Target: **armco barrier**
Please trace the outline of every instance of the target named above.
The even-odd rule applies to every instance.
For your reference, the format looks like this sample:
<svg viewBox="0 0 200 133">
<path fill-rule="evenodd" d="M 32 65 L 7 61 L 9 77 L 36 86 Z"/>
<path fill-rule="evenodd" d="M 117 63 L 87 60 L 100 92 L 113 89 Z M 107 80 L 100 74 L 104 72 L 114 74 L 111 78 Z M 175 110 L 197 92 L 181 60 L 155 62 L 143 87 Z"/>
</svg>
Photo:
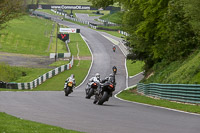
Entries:
<svg viewBox="0 0 200 133">
<path fill-rule="evenodd" d="M 183 102 L 187 103 L 191 103 L 200 104 L 200 85 L 196 84 L 164 84 L 152 83 L 148 84 L 138 83 L 137 86 L 137 92 L 147 96 L 151 96 L 162 99 L 167 99 L 167 100 Z"/>
<path fill-rule="evenodd" d="M 52 70 L 44 74 L 31 82 L 25 83 L 7 83 L 6 88 L 11 89 L 32 89 L 36 87 L 44 82 L 48 79 L 66 70 L 72 69 L 71 68 L 73 65 L 74 60 L 72 56 L 71 62 L 66 65 L 63 65 L 54 69 L 55 70 Z"/>
<path fill-rule="evenodd" d="M 123 31 L 119 30 L 118 32 L 121 34 L 126 35 L 124 36 L 129 36 L 129 34 Z"/>
</svg>

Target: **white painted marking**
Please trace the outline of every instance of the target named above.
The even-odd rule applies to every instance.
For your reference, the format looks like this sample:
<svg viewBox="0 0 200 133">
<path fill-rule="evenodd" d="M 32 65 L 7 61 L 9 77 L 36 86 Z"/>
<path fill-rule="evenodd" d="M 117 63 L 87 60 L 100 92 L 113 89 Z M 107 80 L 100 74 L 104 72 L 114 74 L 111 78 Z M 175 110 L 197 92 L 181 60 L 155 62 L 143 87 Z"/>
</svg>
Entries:
<svg viewBox="0 0 200 133">
<path fill-rule="evenodd" d="M 129 76 L 129 78 L 133 78 L 145 72 L 143 71 L 133 76 Z"/>
<path fill-rule="evenodd" d="M 80 33 L 79 33 L 83 39 L 84 41 L 87 45 L 92 56 L 92 61 L 89 69 L 87 74 L 85 78 L 80 85 L 75 88 L 75 89 L 80 87 L 85 81 L 89 74 L 93 65 L 93 54 L 91 50 L 91 49 L 86 41 L 86 38 Z"/>
</svg>

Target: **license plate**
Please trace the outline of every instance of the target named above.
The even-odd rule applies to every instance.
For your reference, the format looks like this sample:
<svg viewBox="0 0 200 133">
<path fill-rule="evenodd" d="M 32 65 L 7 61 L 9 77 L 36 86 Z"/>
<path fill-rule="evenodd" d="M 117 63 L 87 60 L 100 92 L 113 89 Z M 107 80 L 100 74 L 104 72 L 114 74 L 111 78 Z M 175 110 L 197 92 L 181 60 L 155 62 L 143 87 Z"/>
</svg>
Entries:
<svg viewBox="0 0 200 133">
<path fill-rule="evenodd" d="M 71 87 L 72 87 L 72 83 L 68 83 L 68 86 Z"/>
</svg>

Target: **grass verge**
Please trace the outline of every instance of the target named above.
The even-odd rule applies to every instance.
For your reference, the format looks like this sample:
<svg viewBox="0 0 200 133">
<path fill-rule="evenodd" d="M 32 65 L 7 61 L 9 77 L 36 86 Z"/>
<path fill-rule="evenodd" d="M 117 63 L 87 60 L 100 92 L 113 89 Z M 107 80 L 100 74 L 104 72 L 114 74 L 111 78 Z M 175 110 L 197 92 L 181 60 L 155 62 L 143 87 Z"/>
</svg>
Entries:
<svg viewBox="0 0 200 133">
<path fill-rule="evenodd" d="M 91 56 L 91 54 L 87 46 L 82 38 L 79 33 L 74 33 L 76 34 L 70 34 L 70 40 L 71 40 L 69 44 L 70 50 L 72 55 L 76 56 L 78 52 L 78 48 L 79 50 L 79 56 Z M 77 45 L 78 43 L 78 47 Z"/>
<path fill-rule="evenodd" d="M 123 13 L 124 12 L 119 12 L 121 11 L 111 14 L 108 14 L 101 17 L 99 18 L 101 19 L 115 23 L 120 24 L 122 23 Z"/>
<path fill-rule="evenodd" d="M 123 91 L 119 94 L 117 96 L 120 98 L 130 101 L 141 103 L 152 105 L 163 107 L 179 110 L 193 113 L 197 113 L 200 114 L 200 106 L 198 105 L 193 105 L 180 103 L 172 102 L 167 100 L 155 99 L 141 95 L 137 94 L 135 89 L 132 89 Z"/>
<path fill-rule="evenodd" d="M 53 126 L 48 125 L 36 122 L 34 122 L 27 120 L 23 120 L 23 119 L 12 116 L 5 113 L 0 112 L 0 132 L 3 133 L 33 133 L 31 132 L 40 133 L 79 133 L 81 132 L 70 130 L 64 129 L 59 127 Z"/>
<path fill-rule="evenodd" d="M 128 72 L 128 76 L 133 76 L 143 71 L 142 68 L 144 66 L 144 62 L 138 61 L 134 62 L 130 60 L 127 60 L 126 63 Z"/>
<path fill-rule="evenodd" d="M 76 83 L 77 87 L 84 79 L 88 72 L 91 62 L 90 60 L 81 60 L 80 63 L 80 65 L 78 60 L 75 60 L 74 65 L 70 70 L 66 71 L 63 72 L 50 79 L 49 79 L 42 84 L 36 88 L 33 89 L 33 91 L 59 91 L 63 90 L 65 80 L 72 74 L 76 75 L 75 76 Z M 79 63 L 79 66 L 76 65 L 78 65 Z"/>
</svg>

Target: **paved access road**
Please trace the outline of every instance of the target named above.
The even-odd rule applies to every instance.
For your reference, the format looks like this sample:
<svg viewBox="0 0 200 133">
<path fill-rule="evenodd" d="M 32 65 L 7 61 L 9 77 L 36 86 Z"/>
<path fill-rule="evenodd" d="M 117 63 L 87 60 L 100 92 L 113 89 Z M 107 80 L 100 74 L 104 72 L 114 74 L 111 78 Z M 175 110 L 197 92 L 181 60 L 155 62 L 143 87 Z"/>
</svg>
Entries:
<svg viewBox="0 0 200 133">
<path fill-rule="evenodd" d="M 84 93 L 85 83 L 79 87 L 68 97 L 64 97 L 64 92 L 60 91 L 28 92 L 0 92 L 0 111 L 22 118 L 70 129 L 91 133 L 199 133 L 200 129 L 200 116 L 187 114 L 169 110 L 122 101 L 113 97 L 102 106 L 92 104 L 93 99 L 85 99 L 85 91 Z M 115 54 L 112 51 L 112 43 L 106 39 L 97 32 L 93 30 L 67 22 L 63 22 L 59 20 L 55 20 L 70 27 L 81 28 L 81 33 L 86 39 L 92 51 L 94 62 L 88 77 L 86 80 L 97 72 L 101 73 L 102 78 L 111 73 L 111 66 L 116 65 L 119 71 L 116 78 L 117 84 L 116 92 L 117 92 L 125 88 L 125 81 L 126 77 L 125 66 L 125 57 L 118 49 Z M 139 79 L 134 78 L 134 82 L 138 82 Z"/>
<path fill-rule="evenodd" d="M 97 19 L 102 16 L 98 15 L 100 16 L 90 16 L 87 14 L 80 13 L 76 13 L 76 17 L 81 20 L 90 22 L 91 23 L 99 25 L 104 25 L 102 24 L 104 23 L 100 22 L 94 20 Z"/>
</svg>

